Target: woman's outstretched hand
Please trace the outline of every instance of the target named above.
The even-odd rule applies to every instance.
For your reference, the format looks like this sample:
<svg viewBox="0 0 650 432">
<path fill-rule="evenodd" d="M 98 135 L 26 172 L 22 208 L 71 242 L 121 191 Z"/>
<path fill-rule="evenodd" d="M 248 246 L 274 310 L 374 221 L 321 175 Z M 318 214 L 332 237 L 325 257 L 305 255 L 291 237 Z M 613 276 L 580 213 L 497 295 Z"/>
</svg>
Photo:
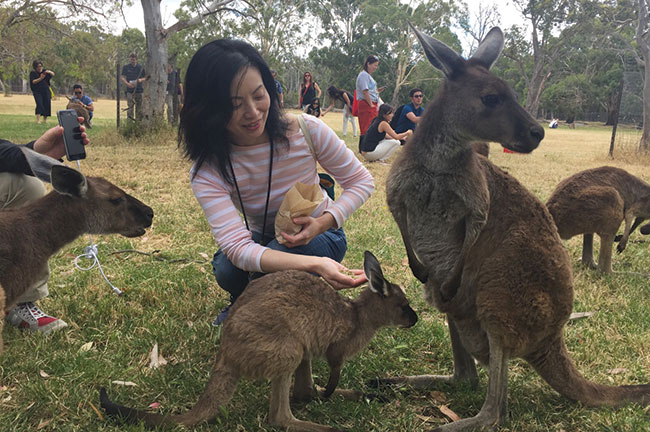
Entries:
<svg viewBox="0 0 650 432">
<path fill-rule="evenodd" d="M 349 269 L 334 260 L 326 257 L 322 257 L 320 262 L 315 270 L 321 277 L 331 284 L 334 289 L 339 290 L 347 288 L 354 288 L 368 281 L 362 269 Z"/>
</svg>

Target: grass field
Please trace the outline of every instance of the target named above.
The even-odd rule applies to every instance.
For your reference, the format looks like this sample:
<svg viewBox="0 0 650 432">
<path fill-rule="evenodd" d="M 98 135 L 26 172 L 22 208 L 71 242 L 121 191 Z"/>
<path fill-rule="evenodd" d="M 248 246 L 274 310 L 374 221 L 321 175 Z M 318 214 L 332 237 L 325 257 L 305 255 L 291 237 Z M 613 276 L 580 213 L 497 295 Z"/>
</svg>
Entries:
<svg viewBox="0 0 650 432">
<path fill-rule="evenodd" d="M 0 360 L 0 431 L 142 431 L 142 426 L 126 427 L 104 417 L 99 410 L 98 388 L 105 385 L 116 402 L 143 408 L 157 401 L 161 412 L 180 412 L 195 403 L 207 380 L 220 335 L 209 323 L 228 300 L 211 275 L 209 260 L 216 248 L 204 217 L 189 187 L 188 164 L 179 154 L 172 129 L 128 143 L 114 130 L 114 101 L 97 100 L 95 127 L 89 133 L 92 142 L 80 167 L 85 174 L 104 176 L 154 208 L 154 223 L 145 236 L 131 240 L 117 236 L 96 236 L 102 265 L 109 279 L 126 294 L 115 297 L 97 269 L 79 271 L 72 264 L 89 240 L 82 237 L 51 258 L 50 296 L 39 303 L 45 311 L 67 320 L 69 328 L 46 337 L 5 327 L 5 351 Z M 618 273 L 606 276 L 579 266 L 581 238 L 565 242 L 574 264 L 575 311 L 598 311 L 595 316 L 569 324 L 565 330 L 568 347 L 580 371 L 590 380 L 611 385 L 650 383 L 650 286 L 648 277 L 630 274 L 650 272 L 650 248 L 636 232 L 624 253 L 614 256 L 613 267 Z M 443 316 L 423 302 L 420 286 L 406 264 L 403 243 L 385 203 L 385 182 L 389 166 L 367 164 L 377 183 L 376 193 L 345 225 L 350 249 L 344 262 L 350 268 L 360 268 L 363 250 L 370 249 L 379 259 L 389 280 L 403 285 L 421 319 L 412 330 L 381 330 L 366 351 L 345 365 L 339 386 L 363 389 L 366 379 L 403 374 L 451 372 L 452 357 Z M 444 404 L 463 418 L 475 415 L 484 401 L 487 373 L 482 368 L 480 389 L 442 387 L 436 392 L 406 392 L 404 388 L 388 394 L 391 403 L 355 403 L 334 397 L 325 403 L 317 401 L 294 409 L 296 417 L 355 431 L 427 431 L 450 420 L 439 410 Z M 573 129 L 549 130 L 540 148 L 530 155 L 505 154 L 497 144 L 491 144 L 491 161 L 508 171 L 544 202 L 561 179 L 582 169 L 608 164 L 618 166 L 650 182 L 650 159 L 630 155 L 611 161 L 607 156 L 611 129 L 596 125 Z M 510 362 L 509 385 L 510 422 L 499 431 L 574 431 L 650 431 L 650 409 L 632 405 L 615 410 L 586 408 L 557 394 L 522 361 Z M 198 431 L 271 431 L 267 423 L 269 383 L 243 381 L 219 418 L 219 424 L 191 429 Z M 38 136 L 47 128 L 34 122 L 32 97 L 0 98 L 0 137 L 22 144 Z M 149 369 L 149 354 L 156 342 L 167 364 L 159 369 Z M 313 365 L 317 383 L 324 384 L 329 373 L 325 362 Z M 324 120 L 340 134 L 342 115 L 330 112 Z M 152 253 L 157 257 L 133 253 L 115 253 L 129 248 Z M 111 383 L 116 380 L 134 382 L 135 388 Z M 356 151 L 356 140 L 349 136 L 345 142 Z"/>
</svg>

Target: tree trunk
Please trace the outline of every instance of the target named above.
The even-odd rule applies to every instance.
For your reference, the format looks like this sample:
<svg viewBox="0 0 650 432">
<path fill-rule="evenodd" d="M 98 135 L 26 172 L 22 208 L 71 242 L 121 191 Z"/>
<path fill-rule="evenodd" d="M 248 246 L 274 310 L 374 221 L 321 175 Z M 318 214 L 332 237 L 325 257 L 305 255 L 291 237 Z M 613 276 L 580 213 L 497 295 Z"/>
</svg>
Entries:
<svg viewBox="0 0 650 432">
<path fill-rule="evenodd" d="M 166 94 L 168 53 L 168 46 L 167 33 L 163 31 L 159 0 L 141 0 L 143 10 L 147 48 L 145 71 L 148 79 L 144 84 L 144 89 L 142 107 L 142 125 L 144 129 L 149 129 L 159 123 L 163 122 L 164 107 Z"/>
<path fill-rule="evenodd" d="M 650 56 L 646 55 L 644 59 L 645 66 L 643 92 L 643 130 L 641 139 L 639 145 L 639 150 L 647 153 L 650 149 Z"/>
</svg>

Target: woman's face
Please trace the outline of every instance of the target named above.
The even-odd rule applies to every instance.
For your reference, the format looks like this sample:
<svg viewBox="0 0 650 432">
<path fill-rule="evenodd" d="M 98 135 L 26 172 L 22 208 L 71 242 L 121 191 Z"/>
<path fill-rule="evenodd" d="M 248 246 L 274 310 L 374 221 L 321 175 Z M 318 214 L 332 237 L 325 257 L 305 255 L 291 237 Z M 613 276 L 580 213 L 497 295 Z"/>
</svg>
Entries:
<svg viewBox="0 0 650 432">
<path fill-rule="evenodd" d="M 304 75 L 304 79 L 306 82 L 310 82 L 311 80 L 311 74 L 309 73 L 305 73 Z"/>
<path fill-rule="evenodd" d="M 42 64 L 38 64 L 35 69 L 35 71 L 39 73 L 42 72 L 43 68 L 43 65 Z"/>
<path fill-rule="evenodd" d="M 260 72 L 256 68 L 250 67 L 241 71 L 236 75 L 231 84 L 231 97 L 233 108 L 232 117 L 226 128 L 236 144 L 241 146 L 261 144 L 268 141 L 268 137 L 265 131 L 265 127 L 270 107 L 270 97 L 264 85 Z"/>
<path fill-rule="evenodd" d="M 392 111 L 384 115 L 384 120 L 390 123 L 394 115 L 394 112 Z"/>
<path fill-rule="evenodd" d="M 371 63 L 368 64 L 367 69 L 368 67 L 368 72 L 369 74 L 373 74 L 375 72 L 379 65 L 379 64 L 378 60 L 377 62 Z"/>
</svg>

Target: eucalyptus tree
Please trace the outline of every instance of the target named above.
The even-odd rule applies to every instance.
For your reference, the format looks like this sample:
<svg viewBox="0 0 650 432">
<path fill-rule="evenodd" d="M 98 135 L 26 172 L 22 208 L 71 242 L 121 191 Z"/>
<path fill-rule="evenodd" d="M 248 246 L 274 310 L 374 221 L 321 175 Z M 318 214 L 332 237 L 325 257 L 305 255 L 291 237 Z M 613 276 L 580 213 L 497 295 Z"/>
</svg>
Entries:
<svg viewBox="0 0 650 432">
<path fill-rule="evenodd" d="M 557 38 L 558 31 L 567 23 L 567 15 L 575 5 L 575 0 L 513 0 L 514 5 L 520 11 L 529 29 L 529 42 L 512 36 L 524 34 L 526 30 L 523 26 L 514 26 L 518 29 L 510 28 L 506 37 L 506 47 L 502 53 L 517 62 L 526 84 L 526 98 L 524 107 L 533 117 L 538 115 L 540 97 L 546 82 L 552 73 L 562 45 L 562 40 Z M 530 57 L 530 68 L 526 68 L 526 63 Z"/>
<path fill-rule="evenodd" d="M 387 91 L 381 96 L 396 105 L 400 91 L 404 86 L 421 84 L 414 79 L 416 69 L 423 66 L 421 50 L 415 50 L 416 40 L 408 26 L 409 21 L 417 27 L 459 49 L 460 42 L 450 29 L 453 20 L 461 15 L 460 9 L 451 1 L 414 0 L 408 1 L 380 0 L 352 1 L 329 0 L 320 2 L 311 10 L 321 21 L 323 29 L 320 39 L 328 42 L 325 47 L 318 48 L 312 56 L 320 60 L 319 66 L 330 69 L 335 84 L 352 89 L 356 77 L 366 57 L 371 54 L 379 55 L 380 65 L 374 76 L 380 86 L 387 86 Z"/>
<path fill-rule="evenodd" d="M 643 60 L 644 70 L 643 103 L 643 131 L 639 146 L 640 151 L 648 152 L 650 149 L 650 15 L 650 8 L 647 0 L 639 0 L 638 5 L 638 18 L 636 30 L 636 40 L 638 48 Z"/>
</svg>

